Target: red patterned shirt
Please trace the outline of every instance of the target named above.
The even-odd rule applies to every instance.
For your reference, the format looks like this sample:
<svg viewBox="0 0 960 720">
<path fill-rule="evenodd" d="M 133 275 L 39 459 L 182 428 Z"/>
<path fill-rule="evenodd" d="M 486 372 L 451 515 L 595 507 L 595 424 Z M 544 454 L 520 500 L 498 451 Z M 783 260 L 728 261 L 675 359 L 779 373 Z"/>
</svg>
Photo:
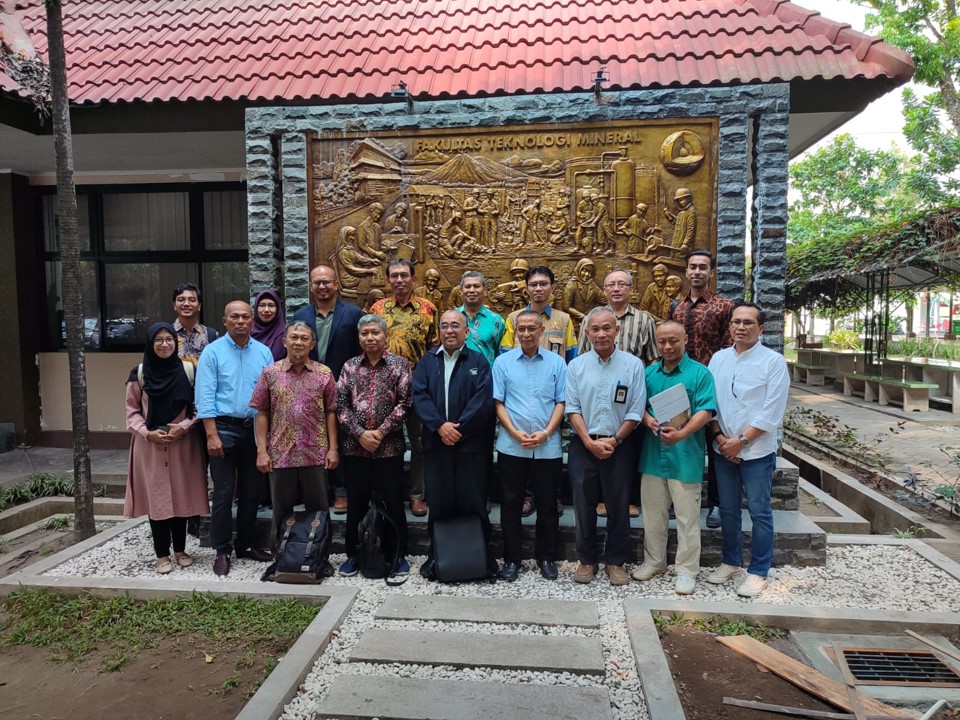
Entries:
<svg viewBox="0 0 960 720">
<path fill-rule="evenodd" d="M 439 314 L 435 305 L 424 298 L 413 295 L 405 305 L 398 305 L 394 298 L 379 299 L 371 308 L 369 312 L 386 318 L 388 334 L 387 350 L 406 359 L 411 365 L 415 365 L 430 348 L 439 345 L 438 321 Z"/>
<path fill-rule="evenodd" d="M 344 364 L 337 383 L 338 391 L 338 417 L 342 431 L 339 441 L 344 455 L 372 458 L 391 457 L 404 454 L 405 444 L 403 433 L 404 423 L 412 404 L 412 372 L 407 360 L 397 355 L 386 352 L 375 366 L 371 365 L 365 354 L 351 359 Z M 379 430 L 385 435 L 376 452 L 370 453 L 360 445 L 359 438 L 364 430 Z"/>
<path fill-rule="evenodd" d="M 683 325 L 687 334 L 686 350 L 688 355 L 701 364 L 708 365 L 714 353 L 733 344 L 730 335 L 729 324 L 735 302 L 709 291 L 705 291 L 694 301 L 689 294 L 680 301 L 671 314 L 671 319 Z"/>
<path fill-rule="evenodd" d="M 337 394 L 335 381 L 330 368 L 310 359 L 299 371 L 294 370 L 290 359 L 283 359 L 265 368 L 260 376 L 250 401 L 249 405 L 259 411 L 269 414 L 268 452 L 275 469 L 315 466 L 324 466 L 329 443 L 325 415 L 328 410 L 336 410 Z"/>
</svg>

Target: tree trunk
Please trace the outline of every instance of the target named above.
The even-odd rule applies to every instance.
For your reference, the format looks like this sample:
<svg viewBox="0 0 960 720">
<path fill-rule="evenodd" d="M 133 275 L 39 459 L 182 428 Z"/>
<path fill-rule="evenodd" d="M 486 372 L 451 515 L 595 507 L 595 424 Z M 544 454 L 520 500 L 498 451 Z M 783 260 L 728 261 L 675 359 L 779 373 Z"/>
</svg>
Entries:
<svg viewBox="0 0 960 720">
<path fill-rule="evenodd" d="M 72 423 L 74 439 L 75 517 L 75 536 L 79 541 L 95 534 L 92 481 L 91 477 L 84 347 L 84 327 L 77 200 L 75 190 L 70 115 L 63 36 L 61 0 L 46 0 L 46 10 L 53 113 L 52 112 L 57 172 L 57 209 L 62 268 L 62 299 L 66 331 L 71 392 Z"/>
</svg>

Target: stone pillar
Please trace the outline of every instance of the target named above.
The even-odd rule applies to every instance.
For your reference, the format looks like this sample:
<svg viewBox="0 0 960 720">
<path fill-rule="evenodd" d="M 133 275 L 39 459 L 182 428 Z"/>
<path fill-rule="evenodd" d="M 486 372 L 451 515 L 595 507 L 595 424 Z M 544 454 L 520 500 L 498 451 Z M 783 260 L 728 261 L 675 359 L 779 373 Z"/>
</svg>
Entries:
<svg viewBox="0 0 960 720">
<path fill-rule="evenodd" d="M 277 203 L 279 174 L 278 169 L 277 143 L 268 133 L 248 128 L 246 145 L 249 265 L 251 294 L 268 287 L 283 287 L 276 285 L 277 265 L 275 248 L 283 243 L 277 219 L 282 217 L 282 203 Z"/>
<path fill-rule="evenodd" d="M 747 151 L 748 118 L 744 113 L 722 117 L 719 130 L 719 157 L 717 181 L 717 290 L 719 294 L 732 299 L 742 299 L 745 279 L 745 257 L 744 246 L 746 234 Z"/>
<path fill-rule="evenodd" d="M 778 99 L 774 106 L 754 117 L 754 139 L 751 158 L 754 183 L 751 236 L 753 301 L 760 305 L 766 312 L 764 343 L 777 351 L 783 351 L 783 327 L 785 304 L 786 248 L 786 227 L 788 218 L 789 98 L 785 96 Z M 770 86 L 771 93 L 776 92 L 780 86 Z"/>
<path fill-rule="evenodd" d="M 286 304 L 288 308 L 299 308 L 309 303 L 309 277 L 310 265 L 309 250 L 307 164 L 307 142 L 303 132 L 290 132 L 281 137 L 280 156 L 283 212 L 282 234 L 283 238 L 283 275 L 286 291 Z M 325 258 L 315 258 L 318 264 L 328 262 Z"/>
</svg>

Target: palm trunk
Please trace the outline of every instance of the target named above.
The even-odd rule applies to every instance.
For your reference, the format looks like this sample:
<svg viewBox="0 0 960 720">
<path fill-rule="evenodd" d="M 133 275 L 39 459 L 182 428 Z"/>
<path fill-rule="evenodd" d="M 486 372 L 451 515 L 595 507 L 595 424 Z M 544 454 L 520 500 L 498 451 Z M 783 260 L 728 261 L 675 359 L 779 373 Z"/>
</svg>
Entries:
<svg viewBox="0 0 960 720">
<path fill-rule="evenodd" d="M 92 484 L 89 451 L 88 417 L 83 328 L 83 304 L 81 280 L 77 201 L 76 197 L 62 18 L 61 0 L 46 0 L 46 9 L 53 112 L 53 120 L 57 173 L 57 207 L 62 267 L 62 298 L 68 348 L 74 451 L 75 505 L 75 536 L 79 541 L 95 534 Z"/>
</svg>

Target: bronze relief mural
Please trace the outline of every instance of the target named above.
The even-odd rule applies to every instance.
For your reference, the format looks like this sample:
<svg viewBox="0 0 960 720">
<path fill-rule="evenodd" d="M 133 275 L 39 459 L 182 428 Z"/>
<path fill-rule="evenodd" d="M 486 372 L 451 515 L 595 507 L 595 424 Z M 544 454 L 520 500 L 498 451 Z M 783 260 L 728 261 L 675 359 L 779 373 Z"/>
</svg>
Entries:
<svg viewBox="0 0 960 720">
<path fill-rule="evenodd" d="M 370 296 L 387 292 L 385 264 L 390 257 L 405 257 L 417 263 L 417 293 L 436 301 L 441 308 L 460 304 L 458 282 L 464 270 L 478 269 L 488 277 L 487 304 L 502 314 L 526 305 L 523 275 L 529 266 L 547 264 L 557 275 L 553 303 L 579 318 L 592 307 L 605 301 L 599 286 L 605 274 L 615 268 L 634 272 L 635 303 L 661 318 L 683 283 L 685 253 L 696 246 L 716 250 L 715 184 L 718 124 L 714 118 L 693 120 L 486 128 L 379 133 L 321 133 L 309 139 L 311 263 L 329 263 L 338 269 L 344 298 L 363 307 Z"/>
</svg>

